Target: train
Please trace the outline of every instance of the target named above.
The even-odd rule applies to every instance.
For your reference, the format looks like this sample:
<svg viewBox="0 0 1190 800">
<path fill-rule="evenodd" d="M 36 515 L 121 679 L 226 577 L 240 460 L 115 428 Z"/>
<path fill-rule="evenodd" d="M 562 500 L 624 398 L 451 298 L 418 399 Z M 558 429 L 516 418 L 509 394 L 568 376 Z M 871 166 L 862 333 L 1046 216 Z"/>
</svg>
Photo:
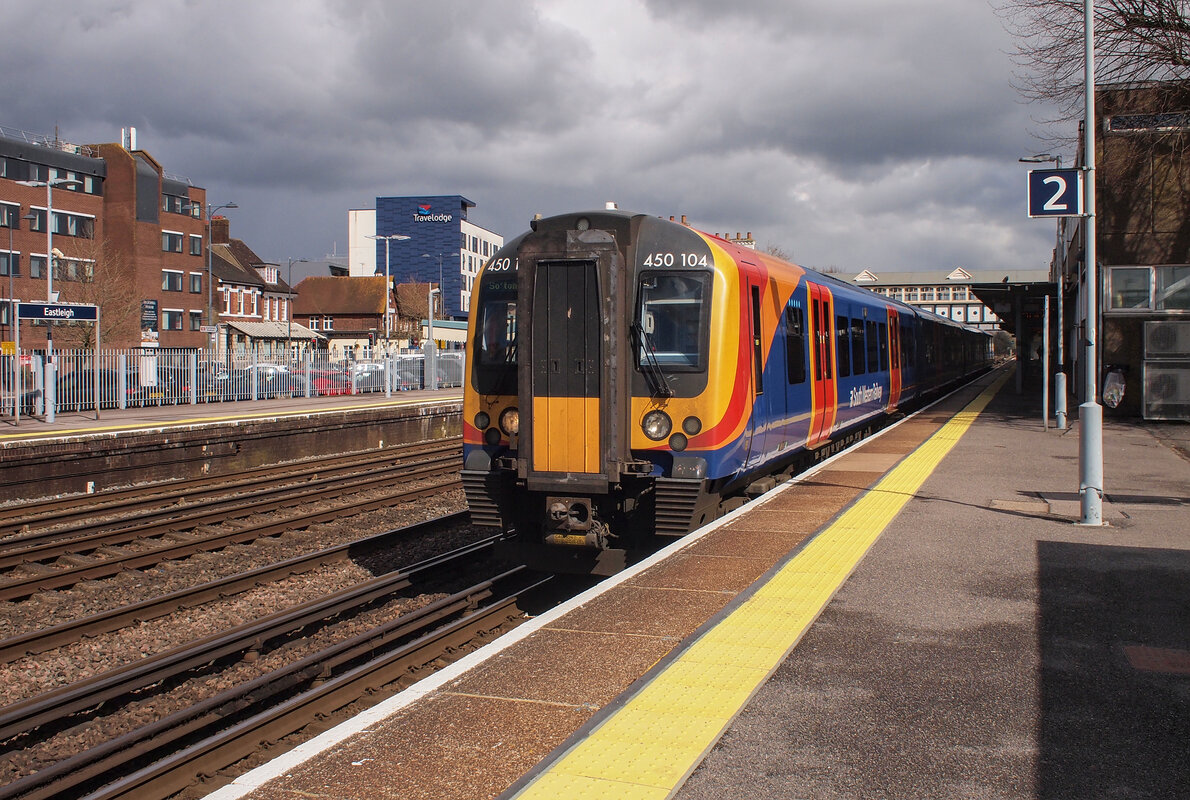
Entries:
<svg viewBox="0 0 1190 800">
<path fill-rule="evenodd" d="M 517 556 L 545 569 L 611 574 L 668 538 L 685 535 L 768 488 L 803 464 L 862 434 L 907 405 L 992 365 L 991 338 L 988 333 L 881 296 L 833 277 L 665 218 L 619 210 L 610 208 L 534 218 L 525 232 L 491 255 L 474 283 L 467 335 L 463 409 L 463 485 L 473 525 L 503 529 Z"/>
</svg>

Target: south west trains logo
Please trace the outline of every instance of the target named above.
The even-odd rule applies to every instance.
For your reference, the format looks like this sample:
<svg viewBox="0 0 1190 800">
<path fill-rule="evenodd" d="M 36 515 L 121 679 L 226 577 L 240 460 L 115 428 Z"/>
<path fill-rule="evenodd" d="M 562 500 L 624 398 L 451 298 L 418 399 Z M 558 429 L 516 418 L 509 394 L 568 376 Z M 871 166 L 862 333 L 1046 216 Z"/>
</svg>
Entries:
<svg viewBox="0 0 1190 800">
<path fill-rule="evenodd" d="M 849 407 L 855 407 L 873 401 L 878 401 L 882 398 L 883 388 L 880 384 L 873 384 L 870 386 L 858 387 L 851 389 L 850 396 Z"/>
<path fill-rule="evenodd" d="M 413 218 L 413 222 L 436 222 L 449 223 L 454 219 L 452 214 L 434 214 L 430 204 L 419 204 L 416 209 L 416 212 Z"/>
</svg>

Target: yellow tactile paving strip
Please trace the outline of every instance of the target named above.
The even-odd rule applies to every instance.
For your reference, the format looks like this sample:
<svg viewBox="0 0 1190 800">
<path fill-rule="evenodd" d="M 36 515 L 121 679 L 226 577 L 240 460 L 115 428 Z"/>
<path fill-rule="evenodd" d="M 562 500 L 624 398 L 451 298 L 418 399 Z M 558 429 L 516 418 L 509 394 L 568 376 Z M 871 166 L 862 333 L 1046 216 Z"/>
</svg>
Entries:
<svg viewBox="0 0 1190 800">
<path fill-rule="evenodd" d="M 875 541 L 984 409 L 1008 377 L 1006 372 L 814 539 L 726 617 L 697 640 L 620 707 L 516 794 L 517 798 L 667 798 L 681 785 L 748 701 L 794 647 Z"/>
</svg>

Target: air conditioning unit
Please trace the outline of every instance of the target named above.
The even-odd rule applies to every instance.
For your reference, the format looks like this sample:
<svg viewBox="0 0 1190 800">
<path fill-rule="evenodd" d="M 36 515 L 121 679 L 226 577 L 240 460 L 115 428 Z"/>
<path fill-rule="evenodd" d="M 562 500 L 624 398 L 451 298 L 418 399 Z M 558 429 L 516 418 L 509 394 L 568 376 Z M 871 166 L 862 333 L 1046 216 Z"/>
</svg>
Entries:
<svg viewBox="0 0 1190 800">
<path fill-rule="evenodd" d="M 1145 359 L 1190 359 L 1190 321 L 1146 321 L 1144 325 L 1145 343 Z"/>
<path fill-rule="evenodd" d="M 1144 368 L 1142 404 L 1144 418 L 1152 420 L 1173 420 L 1190 421 L 1190 362 L 1181 363 L 1161 362 L 1145 362 Z"/>
</svg>

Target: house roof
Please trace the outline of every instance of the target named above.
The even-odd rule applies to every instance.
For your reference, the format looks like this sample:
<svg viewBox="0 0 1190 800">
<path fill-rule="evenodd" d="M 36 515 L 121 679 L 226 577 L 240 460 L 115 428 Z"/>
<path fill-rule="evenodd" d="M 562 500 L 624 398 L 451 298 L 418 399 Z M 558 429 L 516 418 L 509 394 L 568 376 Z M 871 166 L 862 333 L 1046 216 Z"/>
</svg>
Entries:
<svg viewBox="0 0 1190 800">
<path fill-rule="evenodd" d="M 305 278 L 295 288 L 294 315 L 383 315 L 385 306 L 385 276 L 335 277 L 314 276 Z"/>
<path fill-rule="evenodd" d="M 236 257 L 228 244 L 211 244 L 210 249 L 212 274 L 222 283 L 251 286 L 265 288 L 265 282 L 255 270 L 241 263 Z"/>
<path fill-rule="evenodd" d="M 936 285 L 1000 282 L 1006 276 L 1013 283 L 1025 283 L 1048 279 L 1048 269 L 1035 270 L 1012 268 L 971 268 L 957 267 L 952 269 L 915 271 L 913 272 L 866 269 L 852 276 L 849 281 L 861 286 Z"/>
</svg>

